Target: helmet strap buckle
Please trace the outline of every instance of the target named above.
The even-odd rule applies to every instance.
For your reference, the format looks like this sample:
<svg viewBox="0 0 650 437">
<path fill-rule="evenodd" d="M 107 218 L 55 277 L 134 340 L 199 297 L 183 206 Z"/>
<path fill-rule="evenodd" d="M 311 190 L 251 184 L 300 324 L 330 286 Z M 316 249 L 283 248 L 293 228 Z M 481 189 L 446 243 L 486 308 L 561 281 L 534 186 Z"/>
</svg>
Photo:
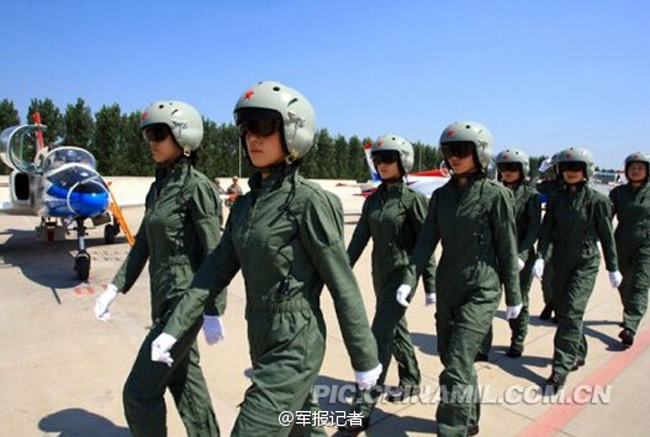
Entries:
<svg viewBox="0 0 650 437">
<path fill-rule="evenodd" d="M 292 165 L 298 158 L 298 153 L 296 150 L 292 150 L 287 156 L 285 159 L 286 164 L 288 165 Z"/>
</svg>

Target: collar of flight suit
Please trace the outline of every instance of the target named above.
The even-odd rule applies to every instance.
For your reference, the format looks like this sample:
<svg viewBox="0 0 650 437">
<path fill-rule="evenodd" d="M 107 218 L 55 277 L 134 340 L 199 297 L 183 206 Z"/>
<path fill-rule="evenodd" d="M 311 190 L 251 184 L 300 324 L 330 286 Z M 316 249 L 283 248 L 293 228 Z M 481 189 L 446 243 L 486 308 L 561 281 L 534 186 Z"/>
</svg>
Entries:
<svg viewBox="0 0 650 437">
<path fill-rule="evenodd" d="M 287 176 L 291 176 L 298 171 L 295 166 L 282 165 L 274 168 L 269 176 L 265 179 L 262 178 L 261 172 L 255 172 L 249 179 L 248 183 L 251 191 L 264 190 L 271 190 L 280 186 Z"/>
<path fill-rule="evenodd" d="M 404 186 L 404 180 L 401 178 L 398 179 L 389 181 L 383 181 L 377 189 L 377 191 L 381 193 L 381 192 L 400 191 L 400 193 Z"/>
</svg>

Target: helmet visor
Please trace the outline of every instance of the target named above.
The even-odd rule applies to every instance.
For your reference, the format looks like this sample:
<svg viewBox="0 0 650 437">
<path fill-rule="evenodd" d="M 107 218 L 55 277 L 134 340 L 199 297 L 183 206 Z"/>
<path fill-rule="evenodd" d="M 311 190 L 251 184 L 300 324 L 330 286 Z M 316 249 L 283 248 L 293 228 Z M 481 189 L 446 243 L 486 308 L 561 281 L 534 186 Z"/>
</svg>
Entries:
<svg viewBox="0 0 650 437">
<path fill-rule="evenodd" d="M 399 159 L 399 152 L 395 151 L 380 151 L 372 153 L 372 161 L 375 166 L 381 164 L 381 163 L 390 164 L 396 163 Z"/>
<path fill-rule="evenodd" d="M 559 164 L 560 172 L 568 171 L 570 172 L 574 172 L 585 171 L 585 164 L 581 162 L 563 162 Z"/>
<path fill-rule="evenodd" d="M 146 142 L 161 142 L 167 139 L 171 134 L 169 127 L 165 124 L 161 123 L 149 125 L 143 129 L 143 136 Z"/>
<path fill-rule="evenodd" d="M 278 118 L 265 118 L 263 119 L 255 119 L 246 121 L 239 124 L 237 126 L 239 136 L 243 137 L 248 132 L 260 136 L 267 137 L 280 130 L 282 120 Z"/>
<path fill-rule="evenodd" d="M 442 154 L 445 159 L 448 159 L 453 156 L 459 158 L 466 158 L 472 155 L 475 149 L 474 143 L 465 141 L 460 142 L 449 142 L 441 144 L 440 149 Z"/>
<path fill-rule="evenodd" d="M 499 172 L 512 172 L 519 171 L 521 166 L 519 163 L 501 163 L 497 165 L 497 168 Z"/>
</svg>

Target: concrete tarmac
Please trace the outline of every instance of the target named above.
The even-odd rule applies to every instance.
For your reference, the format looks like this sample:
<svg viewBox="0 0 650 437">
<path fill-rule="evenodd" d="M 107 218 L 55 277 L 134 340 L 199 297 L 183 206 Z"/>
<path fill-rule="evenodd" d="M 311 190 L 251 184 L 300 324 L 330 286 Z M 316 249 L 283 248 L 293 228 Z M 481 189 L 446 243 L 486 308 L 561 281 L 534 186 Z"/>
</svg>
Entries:
<svg viewBox="0 0 650 437">
<path fill-rule="evenodd" d="M 76 244 L 73 233 L 64 241 L 50 243 L 36 240 L 34 230 L 40 219 L 33 217 L 0 216 L 0 436 L 130 436 L 123 414 L 121 389 L 150 323 L 149 280 L 146 269 L 128 295 L 120 295 L 111 307 L 112 320 L 105 323 L 96 320 L 93 313 L 94 301 L 118 269 L 130 248 L 121 234 L 114 245 L 104 245 L 102 228 L 89 230 L 87 247 L 93 259 L 89 281 L 79 282 L 72 271 Z M 585 316 L 585 330 L 590 347 L 586 365 L 570 375 L 562 395 L 543 398 L 538 388 L 549 375 L 555 325 L 537 318 L 543 306 L 540 284 L 535 279 L 531 292 L 531 323 L 523 357 L 514 360 L 505 356 L 510 334 L 503 302 L 494 321 L 494 343 L 489 362 L 476 364 L 483 395 L 480 436 L 539 436 L 646 435 L 650 426 L 648 407 L 650 352 L 650 332 L 642 325 L 634 347 L 624 351 L 617 337 L 622 311 L 618 293 L 610 287 L 603 264 Z M 406 314 L 423 377 L 423 393 L 417 398 L 395 404 L 381 402 L 372 417 L 368 436 L 423 436 L 436 434 L 437 379 L 442 368 L 437 354 L 434 308 L 425 306 L 421 287 Z M 250 364 L 244 316 L 245 296 L 241 274 L 229 286 L 228 308 L 224 317 L 226 340 L 210 347 L 199 334 L 202 364 L 223 436 L 229 435 L 249 381 Z M 354 375 L 341 336 L 331 298 L 325 288 L 321 302 L 328 328 L 327 351 L 317 388 L 320 404 L 329 424 L 343 416 Z M 320 181 L 323 186 L 339 195 L 344 204 L 346 243 L 350 238 L 364 202 L 355 187 L 337 187 L 334 181 Z M 143 202 L 151 178 L 110 178 L 118 201 L 125 203 Z M 355 268 L 370 321 L 374 310 L 369 245 Z M 186 435 L 171 398 L 167 396 L 169 436 Z M 125 209 L 126 218 L 135 234 L 143 213 L 142 206 Z M 389 386 L 399 383 L 394 362 L 386 379 Z M 0 183 L 0 200 L 8 200 L 7 186 Z M 336 427 L 328 426 L 328 434 L 336 434 Z M 228 186 L 229 178 L 222 179 L 222 186 Z"/>
</svg>

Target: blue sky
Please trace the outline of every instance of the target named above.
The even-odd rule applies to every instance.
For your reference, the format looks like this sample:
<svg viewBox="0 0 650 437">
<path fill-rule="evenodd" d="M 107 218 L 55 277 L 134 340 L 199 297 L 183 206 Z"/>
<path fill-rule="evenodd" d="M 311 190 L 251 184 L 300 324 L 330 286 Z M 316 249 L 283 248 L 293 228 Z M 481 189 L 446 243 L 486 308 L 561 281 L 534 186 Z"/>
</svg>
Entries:
<svg viewBox="0 0 650 437">
<path fill-rule="evenodd" d="M 0 99 L 11 99 L 24 117 L 31 98 L 50 98 L 63 110 L 81 96 L 95 113 L 104 105 L 119 103 L 125 112 L 144 108 L 151 101 L 163 98 L 181 99 L 193 104 L 206 116 L 219 123 L 230 123 L 234 104 L 241 93 L 258 80 L 276 80 L 302 91 L 315 107 L 319 125 L 332 133 L 374 138 L 386 132 L 435 145 L 443 128 L 452 121 L 470 119 L 487 125 L 495 138 L 495 151 L 517 146 L 532 155 L 549 155 L 574 144 L 591 149 L 600 167 L 622 167 L 623 158 L 633 151 L 650 151 L 650 73 L 650 1 L 525 1 L 503 0 L 477 1 L 339 1 L 301 0 L 94 1 L 10 0 L 3 3 L 3 22 L 0 43 Z"/>
</svg>

